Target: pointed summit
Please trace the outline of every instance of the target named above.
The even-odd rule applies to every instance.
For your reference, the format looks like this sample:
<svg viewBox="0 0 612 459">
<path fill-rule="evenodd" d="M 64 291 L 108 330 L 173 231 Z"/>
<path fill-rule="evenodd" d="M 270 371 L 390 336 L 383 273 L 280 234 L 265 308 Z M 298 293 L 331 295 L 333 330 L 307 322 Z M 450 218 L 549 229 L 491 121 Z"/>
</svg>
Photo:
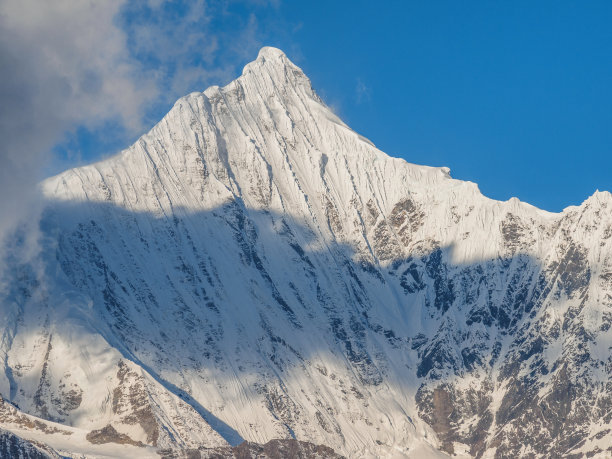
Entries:
<svg viewBox="0 0 612 459">
<path fill-rule="evenodd" d="M 254 67 L 260 67 L 264 66 L 269 67 L 290 67 L 297 68 L 287 57 L 283 51 L 277 48 L 267 46 L 262 48 L 261 48 L 255 60 L 247 63 L 243 70 L 243 76 Z"/>
<path fill-rule="evenodd" d="M 266 59 L 276 59 L 283 58 L 287 59 L 285 53 L 281 50 L 277 48 L 268 46 L 263 46 L 260 50 L 258 54 L 257 60 Z"/>
<path fill-rule="evenodd" d="M 242 78 L 252 73 L 259 74 L 267 74 L 276 82 L 285 82 L 302 83 L 306 82 L 310 88 L 310 81 L 303 71 L 289 59 L 283 51 L 277 48 L 267 46 L 261 48 L 256 59 L 248 64 L 243 68 Z"/>
</svg>

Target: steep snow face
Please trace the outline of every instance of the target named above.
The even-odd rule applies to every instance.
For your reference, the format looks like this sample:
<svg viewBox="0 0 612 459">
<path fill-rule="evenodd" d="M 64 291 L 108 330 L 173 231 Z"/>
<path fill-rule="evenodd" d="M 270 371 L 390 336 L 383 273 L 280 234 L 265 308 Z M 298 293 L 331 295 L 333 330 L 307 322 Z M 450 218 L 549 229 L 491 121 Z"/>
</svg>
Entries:
<svg viewBox="0 0 612 459">
<path fill-rule="evenodd" d="M 604 191 L 558 215 L 545 212 L 513 199 L 503 203 L 482 197 L 475 184 L 452 179 L 448 169 L 419 166 L 387 156 L 337 118 L 315 94 L 307 77 L 279 50 L 265 47 L 235 82 L 181 98 L 162 121 L 127 150 L 103 162 L 65 172 L 41 184 L 48 203 L 42 225 L 42 251 L 35 263 L 14 263 L 1 305 L 4 370 L 0 375 L 0 394 L 26 413 L 79 430 L 90 444 L 169 449 L 222 448 L 248 441 L 263 444 L 273 439 L 296 439 L 330 447 L 348 457 L 439 455 L 443 452 L 483 457 L 533 455 L 545 457 L 603 451 L 612 443 L 610 410 L 612 387 L 612 196 Z"/>
</svg>

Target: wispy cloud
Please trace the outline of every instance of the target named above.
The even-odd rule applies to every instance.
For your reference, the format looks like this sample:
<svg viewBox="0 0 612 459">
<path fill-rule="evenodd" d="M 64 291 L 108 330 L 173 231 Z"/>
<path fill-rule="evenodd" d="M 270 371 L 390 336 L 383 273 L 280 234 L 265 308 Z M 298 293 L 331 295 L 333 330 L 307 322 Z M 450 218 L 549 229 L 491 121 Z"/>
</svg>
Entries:
<svg viewBox="0 0 612 459">
<path fill-rule="evenodd" d="M 363 102 L 368 102 L 371 98 L 371 91 L 370 89 L 361 78 L 357 78 L 356 82 L 355 91 L 356 102 L 359 104 Z"/>
<path fill-rule="evenodd" d="M 203 90 L 210 85 L 228 82 L 236 76 L 236 64 L 252 58 L 263 44 L 264 35 L 255 12 L 277 7 L 276 2 L 247 0 L 240 2 L 221 2 L 206 0 L 150 0 L 146 2 L 130 2 L 125 5 L 120 16 L 121 25 L 128 37 L 128 49 L 132 57 L 139 62 L 144 75 L 153 79 L 160 93 L 156 102 L 163 107 L 190 92 Z M 233 12 L 232 5 L 241 4 L 245 7 L 238 13 Z M 153 116 L 158 117 L 159 113 L 155 112 Z"/>
<path fill-rule="evenodd" d="M 148 77 L 154 80 L 158 88 L 171 92 L 187 90 L 197 79 L 207 79 L 211 72 L 218 73 L 217 69 L 213 67 L 215 56 L 218 50 L 218 38 L 209 32 L 211 17 L 208 10 L 207 3 L 202 0 L 190 2 L 150 0 L 146 2 L 134 2 L 124 5 L 120 21 L 128 36 L 128 49 L 133 59 L 138 62 Z"/>
</svg>

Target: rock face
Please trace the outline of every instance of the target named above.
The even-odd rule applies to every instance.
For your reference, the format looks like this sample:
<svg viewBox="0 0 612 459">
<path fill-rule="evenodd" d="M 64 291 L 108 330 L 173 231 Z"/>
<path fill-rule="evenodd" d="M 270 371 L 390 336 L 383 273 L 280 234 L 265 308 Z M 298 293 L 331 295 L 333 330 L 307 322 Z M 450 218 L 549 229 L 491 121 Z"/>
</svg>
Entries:
<svg viewBox="0 0 612 459">
<path fill-rule="evenodd" d="M 0 457 L 4 458 L 23 459 L 58 459 L 61 457 L 55 452 L 44 445 L 39 444 L 35 444 L 20 437 L 6 430 L 0 429 Z"/>
<path fill-rule="evenodd" d="M 291 439 L 277 440 L 271 440 L 264 445 L 248 442 L 244 442 L 237 446 L 229 446 L 213 448 L 204 448 L 196 449 L 159 451 L 163 459 L 177 459 L 181 458 L 200 459 L 223 459 L 227 458 L 244 459 L 249 459 L 253 458 L 262 459 L 282 459 L 286 458 L 305 459 L 343 459 L 343 457 L 335 453 L 331 448 Z"/>
<path fill-rule="evenodd" d="M 278 50 L 265 47 L 238 79 L 223 88 L 215 87 L 181 98 L 163 120 L 127 150 L 103 162 L 65 172 L 41 184 L 47 203 L 41 226 L 40 254 L 26 262 L 18 254 L 23 244 L 17 236 L 3 284 L 0 394 L 28 414 L 84 431 L 102 447 L 108 444 L 146 445 L 177 457 L 190 451 L 230 450 L 248 440 L 254 450 L 273 440 L 297 440 L 332 450 L 347 457 L 434 456 L 446 453 L 477 457 L 590 457 L 612 453 L 612 196 L 604 191 L 559 214 L 547 213 L 515 199 L 501 203 L 482 196 L 475 184 L 451 179 L 448 169 L 418 166 L 385 155 L 339 120 L 318 98 L 305 75 Z"/>
</svg>

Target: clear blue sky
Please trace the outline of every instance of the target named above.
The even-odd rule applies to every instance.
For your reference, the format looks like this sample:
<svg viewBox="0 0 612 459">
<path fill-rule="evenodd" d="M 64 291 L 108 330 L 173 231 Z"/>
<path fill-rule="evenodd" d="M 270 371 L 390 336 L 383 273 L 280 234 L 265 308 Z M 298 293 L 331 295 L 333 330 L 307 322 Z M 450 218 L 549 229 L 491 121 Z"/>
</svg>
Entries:
<svg viewBox="0 0 612 459">
<path fill-rule="evenodd" d="M 166 96 L 149 105 L 144 129 L 156 122 L 182 93 L 203 89 L 210 84 L 225 84 L 238 75 L 243 65 L 256 57 L 260 45 L 278 46 L 307 73 L 320 95 L 354 129 L 372 140 L 381 150 L 414 163 L 450 167 L 453 177 L 477 182 L 484 195 L 504 201 L 512 196 L 554 212 L 581 202 L 597 189 L 612 191 L 612 1 L 571 2 L 431 1 L 369 2 L 362 1 L 262 2 L 208 2 L 205 16 L 188 24 L 189 9 L 184 2 L 174 2 L 156 10 L 131 4 L 122 9 L 115 22 L 127 33 L 130 55 L 149 71 L 165 67 L 166 78 L 158 82 Z M 61 156 L 78 149 L 85 162 L 127 145 L 136 138 L 111 121 L 92 129 L 80 129 L 56 149 Z M 166 45 L 182 52 L 160 54 L 137 45 L 137 24 L 167 34 Z M 179 67 L 212 70 L 181 85 L 172 79 Z M 189 45 L 189 33 L 204 30 L 202 36 Z M 201 53 L 203 43 L 215 43 L 206 55 Z M 172 26 L 181 24 L 181 34 L 172 34 Z"/>
</svg>

